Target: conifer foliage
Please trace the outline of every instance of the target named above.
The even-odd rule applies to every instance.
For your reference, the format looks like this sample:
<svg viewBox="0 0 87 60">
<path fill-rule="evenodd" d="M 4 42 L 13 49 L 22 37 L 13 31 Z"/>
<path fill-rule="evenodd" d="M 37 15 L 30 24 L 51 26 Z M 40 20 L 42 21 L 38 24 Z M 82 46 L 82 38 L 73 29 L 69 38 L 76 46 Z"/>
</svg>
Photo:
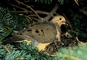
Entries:
<svg viewBox="0 0 87 60">
<path fill-rule="evenodd" d="M 80 45 L 82 44 L 73 47 L 69 47 L 63 46 L 56 52 L 55 56 L 51 56 L 47 55 L 40 51 L 35 47 L 34 47 L 30 44 L 26 45 L 28 44 L 26 42 L 16 43 L 8 43 L 9 39 L 10 38 L 12 33 L 14 30 L 18 30 L 18 31 L 24 28 L 25 26 L 26 28 L 28 24 L 37 22 L 41 19 L 46 19 L 46 16 L 45 18 L 41 18 L 45 16 L 44 15 L 48 16 L 47 20 L 48 19 L 50 19 L 49 16 L 53 17 L 53 15 L 59 14 L 59 13 L 63 15 L 67 20 L 69 24 L 69 26 L 71 29 L 72 30 L 68 30 L 68 31 L 73 38 L 78 37 L 78 40 L 83 41 L 87 43 L 87 19 L 86 21 L 87 17 L 87 7 L 85 7 L 87 2 L 86 0 L 54 0 L 56 1 L 52 0 L 20 0 L 22 1 L 18 0 L 12 0 L 16 2 L 17 3 L 14 3 L 10 0 L 3 0 L 4 2 L 8 2 L 9 5 L 14 7 L 12 11 L 10 8 L 13 8 L 8 6 L 5 8 L 4 8 L 0 6 L 0 60 L 87 60 L 87 48 L 86 50 L 87 44 L 82 43 L 84 44 Z M 55 7 L 52 9 L 53 6 L 49 4 L 58 4 L 56 7 L 56 9 L 54 9 Z M 31 4 L 35 4 L 36 3 L 41 4 L 41 6 L 35 5 L 35 6 Z M 52 6 L 48 8 L 45 6 L 47 6 L 49 5 Z M 49 11 L 51 10 L 51 12 L 47 12 Z M 44 9 L 45 9 L 47 10 L 44 11 Z M 34 1 L 33 2 L 33 3 L 30 2 Z M 27 4 L 30 3 L 30 5 Z M 44 3 L 45 7 L 43 5 Z M 69 3 L 70 7 L 68 5 Z M 59 4 L 60 7 L 58 7 Z M 65 42 L 67 43 L 66 40 Z M 56 10 L 57 12 L 55 12 Z M 35 9 L 37 10 L 34 10 Z M 43 12 L 42 10 L 43 9 Z M 58 11 L 57 10 L 58 8 Z"/>
</svg>

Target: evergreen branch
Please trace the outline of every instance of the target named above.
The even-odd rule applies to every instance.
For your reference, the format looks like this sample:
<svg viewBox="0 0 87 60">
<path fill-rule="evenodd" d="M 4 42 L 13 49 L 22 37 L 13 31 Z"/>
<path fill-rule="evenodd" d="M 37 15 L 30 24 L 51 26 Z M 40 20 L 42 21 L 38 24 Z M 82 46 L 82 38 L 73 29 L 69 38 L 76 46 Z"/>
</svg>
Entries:
<svg viewBox="0 0 87 60">
<path fill-rule="evenodd" d="M 86 54 L 87 56 L 87 48 L 86 50 L 87 44 L 82 44 L 84 45 L 79 45 L 73 48 L 74 49 L 70 48 L 61 48 L 59 52 L 57 52 L 57 54 L 54 58 L 54 60 L 86 60 L 87 59 Z"/>
<path fill-rule="evenodd" d="M 5 34 L 3 35 L 5 36 L 0 37 L 0 41 L 7 37 L 12 31 L 14 29 L 10 28 L 9 28 Z"/>
</svg>

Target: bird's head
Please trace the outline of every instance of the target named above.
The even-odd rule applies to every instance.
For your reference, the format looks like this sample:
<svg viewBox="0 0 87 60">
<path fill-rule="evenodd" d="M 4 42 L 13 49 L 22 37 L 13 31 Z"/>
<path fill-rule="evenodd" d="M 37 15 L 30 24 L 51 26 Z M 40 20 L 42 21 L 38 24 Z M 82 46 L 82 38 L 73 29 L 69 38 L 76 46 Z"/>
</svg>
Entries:
<svg viewBox="0 0 87 60">
<path fill-rule="evenodd" d="M 63 16 L 59 15 L 57 16 L 56 16 L 50 21 L 54 24 L 60 25 L 59 26 L 59 27 L 67 22 L 66 21 L 66 20 Z"/>
</svg>

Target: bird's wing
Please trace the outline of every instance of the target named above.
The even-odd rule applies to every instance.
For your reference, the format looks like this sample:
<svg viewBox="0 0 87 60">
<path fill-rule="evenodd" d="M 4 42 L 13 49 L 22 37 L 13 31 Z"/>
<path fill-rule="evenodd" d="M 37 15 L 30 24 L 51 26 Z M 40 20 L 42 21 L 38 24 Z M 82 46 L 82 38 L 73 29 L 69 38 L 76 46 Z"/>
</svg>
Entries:
<svg viewBox="0 0 87 60">
<path fill-rule="evenodd" d="M 57 34 L 56 30 L 55 25 L 54 25 L 50 23 L 39 23 L 41 24 L 37 24 L 33 26 L 31 27 L 33 28 L 30 28 L 22 33 L 22 34 L 26 34 L 30 36 L 36 40 L 40 43 L 46 43 L 51 42 L 56 39 L 56 34 Z"/>
</svg>

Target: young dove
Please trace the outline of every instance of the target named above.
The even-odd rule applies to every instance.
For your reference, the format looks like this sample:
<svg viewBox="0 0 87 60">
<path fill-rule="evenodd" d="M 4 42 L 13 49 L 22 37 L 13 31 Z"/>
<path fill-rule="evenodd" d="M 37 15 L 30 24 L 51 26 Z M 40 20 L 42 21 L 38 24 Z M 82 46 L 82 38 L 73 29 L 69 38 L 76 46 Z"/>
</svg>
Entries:
<svg viewBox="0 0 87 60">
<path fill-rule="evenodd" d="M 61 42 L 61 28 L 60 30 L 61 25 L 65 24 L 66 22 L 65 18 L 63 16 L 59 15 L 57 16 L 55 16 L 51 21 L 47 22 L 36 23 L 36 24 L 28 28 L 23 31 L 22 30 L 22 35 L 26 35 L 30 37 L 28 38 L 32 37 L 32 39 L 30 39 L 32 44 L 33 45 L 37 47 L 39 47 L 37 48 L 41 51 L 42 49 L 43 51 L 45 47 L 49 44 L 55 40 L 57 40 Z M 26 38 L 25 37 L 25 39 L 26 39 Z"/>
</svg>

